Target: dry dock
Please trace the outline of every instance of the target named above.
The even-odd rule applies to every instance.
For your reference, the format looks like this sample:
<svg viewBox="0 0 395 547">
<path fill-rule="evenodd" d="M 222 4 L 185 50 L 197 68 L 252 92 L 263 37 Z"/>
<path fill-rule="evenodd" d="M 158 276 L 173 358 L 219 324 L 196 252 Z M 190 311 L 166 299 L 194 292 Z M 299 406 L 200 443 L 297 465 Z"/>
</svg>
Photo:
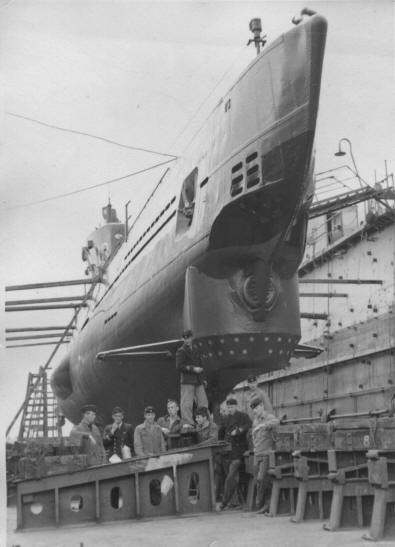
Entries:
<svg viewBox="0 0 395 547">
<path fill-rule="evenodd" d="M 16 525 L 16 511 L 13 507 L 8 509 L 7 518 L 7 526 L 8 530 L 7 547 L 162 547 L 264 547 L 367 547 L 370 543 L 363 540 L 362 535 L 367 529 L 352 529 L 327 532 L 322 529 L 322 521 L 309 521 L 298 524 L 291 523 L 288 516 L 271 518 L 244 511 L 227 511 L 222 513 L 204 514 L 185 517 L 167 517 L 129 522 L 115 523 L 22 532 L 14 532 Z M 395 543 L 395 534 L 375 544 L 381 547 L 393 547 Z"/>
</svg>

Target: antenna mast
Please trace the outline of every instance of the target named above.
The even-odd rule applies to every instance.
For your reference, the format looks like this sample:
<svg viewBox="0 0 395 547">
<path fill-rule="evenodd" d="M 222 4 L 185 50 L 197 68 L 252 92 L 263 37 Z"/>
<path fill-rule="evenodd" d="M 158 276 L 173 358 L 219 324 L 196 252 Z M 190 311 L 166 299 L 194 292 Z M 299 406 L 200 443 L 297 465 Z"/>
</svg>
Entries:
<svg viewBox="0 0 395 547">
<path fill-rule="evenodd" d="M 255 36 L 248 41 L 247 46 L 254 42 L 257 51 L 257 55 L 259 55 L 261 46 L 264 47 L 267 41 L 265 36 L 261 37 L 262 28 L 261 19 L 259 18 L 252 18 L 249 24 L 249 28 L 252 33 Z"/>
</svg>

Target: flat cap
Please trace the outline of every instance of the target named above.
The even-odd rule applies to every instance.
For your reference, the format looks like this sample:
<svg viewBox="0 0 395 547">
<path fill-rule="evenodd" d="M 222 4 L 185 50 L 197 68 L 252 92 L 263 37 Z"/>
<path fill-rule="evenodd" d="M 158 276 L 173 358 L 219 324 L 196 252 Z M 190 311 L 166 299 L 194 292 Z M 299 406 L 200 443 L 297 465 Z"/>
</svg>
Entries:
<svg viewBox="0 0 395 547">
<path fill-rule="evenodd" d="M 250 404 L 250 408 L 253 409 L 258 406 L 258 405 L 263 404 L 263 400 L 259 397 L 255 397 L 251 400 Z"/>
<path fill-rule="evenodd" d="M 247 382 L 252 382 L 257 381 L 257 376 L 253 374 L 249 374 L 247 378 Z"/>
<path fill-rule="evenodd" d="M 96 405 L 90 404 L 86 404 L 81 407 L 81 413 L 83 414 L 90 411 L 97 413 L 97 409 Z"/>
<path fill-rule="evenodd" d="M 188 329 L 187 329 L 182 332 L 182 336 L 184 339 L 189 338 L 193 336 L 193 334 L 192 330 Z"/>
<path fill-rule="evenodd" d="M 125 414 L 122 408 L 118 406 L 117 406 L 115 407 L 114 407 L 112 411 L 112 415 L 119 413 L 124 414 Z"/>
<path fill-rule="evenodd" d="M 230 398 L 226 400 L 226 405 L 230 406 L 231 405 L 237 405 L 238 403 L 238 401 L 234 398 Z"/>
<path fill-rule="evenodd" d="M 146 406 L 144 410 L 144 414 L 151 413 L 155 413 L 154 407 L 152 406 Z"/>
</svg>

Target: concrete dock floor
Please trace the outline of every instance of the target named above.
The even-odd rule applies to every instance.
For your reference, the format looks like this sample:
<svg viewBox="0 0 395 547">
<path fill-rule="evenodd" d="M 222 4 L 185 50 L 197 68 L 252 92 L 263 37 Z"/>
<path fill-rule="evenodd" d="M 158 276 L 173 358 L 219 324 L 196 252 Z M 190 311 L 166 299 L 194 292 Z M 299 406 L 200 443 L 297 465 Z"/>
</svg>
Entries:
<svg viewBox="0 0 395 547">
<path fill-rule="evenodd" d="M 327 532 L 323 530 L 321 521 L 310 521 L 297 524 L 291 523 L 289 517 L 279 517 L 271 518 L 242 511 L 226 511 L 222 513 L 216 513 L 176 517 L 166 517 L 117 523 L 93 524 L 75 527 L 15 532 L 16 524 L 16 509 L 12 507 L 7 510 L 7 547 L 163 547 L 308 547 L 367 547 L 370 543 L 363 540 L 362 535 L 368 529 L 352 529 Z M 374 544 L 382 547 L 395 547 L 395 536 Z"/>
</svg>

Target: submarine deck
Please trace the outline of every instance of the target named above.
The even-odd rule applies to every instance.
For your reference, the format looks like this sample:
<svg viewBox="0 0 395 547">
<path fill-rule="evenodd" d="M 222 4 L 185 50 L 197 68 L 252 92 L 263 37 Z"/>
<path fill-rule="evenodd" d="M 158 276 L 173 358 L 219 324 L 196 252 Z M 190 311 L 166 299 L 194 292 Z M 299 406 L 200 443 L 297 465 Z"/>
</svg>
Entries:
<svg viewBox="0 0 395 547">
<path fill-rule="evenodd" d="M 131 547 L 135 546 L 154 547 L 186 547 L 256 547 L 266 545 L 273 547 L 336 547 L 340 545 L 344 547 L 360 547 L 368 545 L 362 538 L 365 528 L 342 529 L 335 532 L 327 532 L 322 529 L 322 521 L 307 521 L 297 524 L 290 522 L 289 517 L 282 516 L 271 518 L 239 510 L 231 510 L 221 513 L 201 514 L 190 516 L 148 518 L 133 522 L 125 521 L 116 523 L 94 524 L 56 529 L 41 529 L 32 531 L 16 532 L 16 507 L 9 507 L 7 511 L 7 547 Z M 382 547 L 393 545 L 394 537 L 377 542 Z"/>
</svg>

